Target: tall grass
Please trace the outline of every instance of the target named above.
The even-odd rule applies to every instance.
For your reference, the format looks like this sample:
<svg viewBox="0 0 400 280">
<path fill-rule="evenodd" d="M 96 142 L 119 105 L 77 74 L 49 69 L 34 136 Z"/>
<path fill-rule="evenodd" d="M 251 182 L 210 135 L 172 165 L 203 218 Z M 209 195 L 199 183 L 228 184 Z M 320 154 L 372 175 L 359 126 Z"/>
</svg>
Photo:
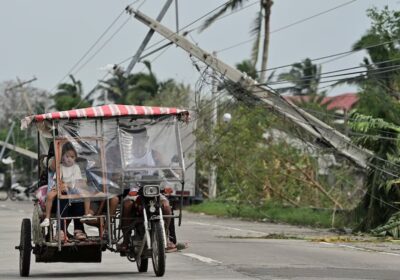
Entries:
<svg viewBox="0 0 400 280">
<path fill-rule="evenodd" d="M 218 201 L 206 201 L 202 203 L 190 206 L 186 209 L 191 212 L 228 217 L 236 217 L 251 220 L 258 220 L 281 223 L 286 223 L 295 225 L 299 225 L 319 227 L 329 228 L 334 227 L 341 227 L 345 226 L 342 214 L 335 213 L 334 219 L 334 223 L 332 226 L 333 211 L 323 209 L 299 208 L 289 207 L 274 203 L 267 203 L 261 206 L 256 207 L 249 205 Z"/>
</svg>

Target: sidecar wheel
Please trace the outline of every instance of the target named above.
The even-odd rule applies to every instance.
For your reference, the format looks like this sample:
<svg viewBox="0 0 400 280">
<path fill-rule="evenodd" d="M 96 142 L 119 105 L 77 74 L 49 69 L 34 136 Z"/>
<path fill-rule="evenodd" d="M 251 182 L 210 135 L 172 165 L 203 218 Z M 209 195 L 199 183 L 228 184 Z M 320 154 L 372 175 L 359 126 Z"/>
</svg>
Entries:
<svg viewBox="0 0 400 280">
<path fill-rule="evenodd" d="M 30 219 L 23 219 L 22 222 L 21 229 L 20 242 L 19 249 L 20 253 L 19 264 L 19 268 L 20 276 L 26 277 L 29 276 L 30 269 L 31 253 L 32 248 L 31 239 L 31 223 Z"/>
<path fill-rule="evenodd" d="M 163 229 L 162 229 L 160 221 L 155 221 L 152 225 L 151 233 L 152 257 L 153 268 L 155 273 L 157 277 L 163 276 L 165 272 L 166 262 L 165 247 L 165 243 L 163 237 Z"/>
</svg>

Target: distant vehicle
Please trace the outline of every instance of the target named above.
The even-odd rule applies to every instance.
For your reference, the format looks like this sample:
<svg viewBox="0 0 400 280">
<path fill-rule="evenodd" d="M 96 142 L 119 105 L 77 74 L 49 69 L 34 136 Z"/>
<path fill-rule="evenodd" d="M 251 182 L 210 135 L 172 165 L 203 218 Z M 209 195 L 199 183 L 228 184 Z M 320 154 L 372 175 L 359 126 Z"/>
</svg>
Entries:
<svg viewBox="0 0 400 280">
<path fill-rule="evenodd" d="M 27 187 L 22 186 L 19 182 L 13 183 L 10 188 L 7 192 L 8 194 L 8 198 L 13 201 L 18 200 L 27 200 L 35 197 L 34 193 L 38 187 L 38 181 L 36 181 Z"/>
</svg>

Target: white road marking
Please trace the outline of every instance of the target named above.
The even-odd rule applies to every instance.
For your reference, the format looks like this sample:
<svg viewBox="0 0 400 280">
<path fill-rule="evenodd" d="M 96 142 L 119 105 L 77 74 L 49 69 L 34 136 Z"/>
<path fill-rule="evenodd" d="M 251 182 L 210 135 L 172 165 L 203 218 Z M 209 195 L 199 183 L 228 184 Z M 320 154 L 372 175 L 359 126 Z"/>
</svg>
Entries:
<svg viewBox="0 0 400 280">
<path fill-rule="evenodd" d="M 191 253 L 183 253 L 183 255 L 187 256 L 200 261 L 205 263 L 212 264 L 221 264 L 222 262 L 206 257 Z"/>
<path fill-rule="evenodd" d="M 383 254 L 396 256 L 400 256 L 400 254 L 396 253 L 392 253 L 383 251 L 376 250 L 365 248 L 363 248 L 355 246 L 342 244 L 338 244 L 326 242 L 321 242 L 319 243 L 331 246 L 335 246 L 347 248 L 351 249 L 356 250 L 367 252 L 371 252 Z"/>
<path fill-rule="evenodd" d="M 201 225 L 209 227 L 217 227 L 227 229 L 233 230 L 246 232 L 250 232 L 260 234 L 266 235 L 268 233 L 257 231 L 245 229 L 236 228 L 227 226 L 218 225 L 205 223 L 197 222 L 191 222 L 191 221 L 187 223 L 195 224 L 200 225 Z"/>
</svg>

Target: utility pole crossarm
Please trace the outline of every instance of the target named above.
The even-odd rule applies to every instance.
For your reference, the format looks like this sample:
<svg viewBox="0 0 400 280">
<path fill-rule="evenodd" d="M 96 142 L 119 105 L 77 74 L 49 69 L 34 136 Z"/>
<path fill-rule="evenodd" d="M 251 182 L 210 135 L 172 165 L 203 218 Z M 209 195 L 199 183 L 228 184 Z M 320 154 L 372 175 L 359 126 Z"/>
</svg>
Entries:
<svg viewBox="0 0 400 280">
<path fill-rule="evenodd" d="M 220 60 L 214 56 L 195 45 L 182 36 L 172 31 L 158 22 L 144 14 L 131 8 L 127 11 L 137 19 L 167 39 L 183 49 L 191 55 L 202 61 L 214 70 L 220 73 L 225 77 L 233 82 L 238 84 L 248 91 L 253 95 L 280 114 L 316 137 L 330 145 L 343 155 L 352 160 L 358 165 L 364 168 L 367 167 L 368 158 L 373 155 L 370 151 L 358 147 L 351 143 L 349 138 L 320 120 L 295 105 L 288 102 L 279 95 L 271 91 L 266 87 L 260 84 L 243 73 Z"/>
</svg>

